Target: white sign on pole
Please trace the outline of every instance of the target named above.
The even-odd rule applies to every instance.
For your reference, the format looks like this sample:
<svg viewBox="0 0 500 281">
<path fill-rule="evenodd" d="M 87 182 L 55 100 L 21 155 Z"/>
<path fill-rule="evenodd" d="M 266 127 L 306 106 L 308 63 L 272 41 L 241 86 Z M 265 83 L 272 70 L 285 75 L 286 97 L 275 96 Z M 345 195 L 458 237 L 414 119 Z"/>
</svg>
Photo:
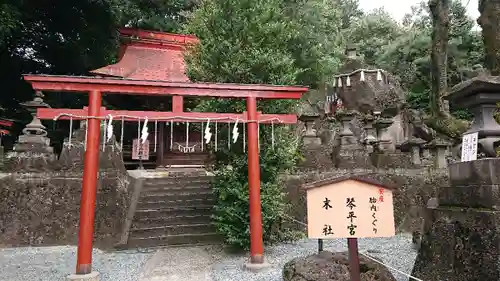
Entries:
<svg viewBox="0 0 500 281">
<path fill-rule="evenodd" d="M 478 135 L 478 133 L 477 132 L 469 134 L 463 135 L 462 142 L 461 161 L 464 162 L 477 160 Z"/>
</svg>

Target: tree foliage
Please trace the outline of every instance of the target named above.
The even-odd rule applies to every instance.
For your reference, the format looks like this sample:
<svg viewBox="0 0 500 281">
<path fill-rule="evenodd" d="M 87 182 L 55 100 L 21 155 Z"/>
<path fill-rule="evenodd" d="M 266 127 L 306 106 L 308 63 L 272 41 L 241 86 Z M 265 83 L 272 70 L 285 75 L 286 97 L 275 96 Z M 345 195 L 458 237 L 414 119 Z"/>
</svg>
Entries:
<svg viewBox="0 0 500 281">
<path fill-rule="evenodd" d="M 194 12 L 186 30 L 197 35 L 202 42 L 187 58 L 189 75 L 192 80 L 232 83 L 280 84 L 295 84 L 308 69 L 294 60 L 297 55 L 291 47 L 293 43 L 306 41 L 300 35 L 300 25 L 290 19 L 284 9 L 280 0 L 243 1 L 239 0 L 207 0 Z M 237 143 L 228 148 L 225 144 L 218 147 L 225 147 L 217 152 L 216 174 L 214 188 L 218 196 L 214 219 L 215 224 L 219 232 L 225 236 L 227 244 L 240 248 L 247 248 L 249 244 L 249 234 L 248 177 L 247 153 L 242 150 L 242 143 Z M 288 126 L 276 126 L 273 129 L 263 125 L 260 127 L 261 171 L 261 188 L 264 238 L 267 243 L 287 237 L 287 232 L 279 227 L 287 209 L 284 193 L 279 177 L 281 173 L 293 167 L 297 156 L 297 140 Z M 220 112 L 242 112 L 245 108 L 245 101 L 225 99 L 212 99 L 200 104 L 199 109 Z M 293 103 L 289 101 L 266 101 L 258 103 L 259 110 L 268 113 L 293 111 Z M 227 135 L 227 128 L 220 128 L 219 135 Z M 307 55 L 307 50 L 302 51 Z"/>
</svg>

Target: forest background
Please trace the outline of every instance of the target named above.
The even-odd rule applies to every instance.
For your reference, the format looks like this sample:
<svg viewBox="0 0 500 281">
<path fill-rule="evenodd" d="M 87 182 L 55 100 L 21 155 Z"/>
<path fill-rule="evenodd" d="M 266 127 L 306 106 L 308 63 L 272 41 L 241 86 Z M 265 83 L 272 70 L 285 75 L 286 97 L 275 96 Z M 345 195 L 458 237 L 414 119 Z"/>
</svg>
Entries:
<svg viewBox="0 0 500 281">
<path fill-rule="evenodd" d="M 299 84 L 309 86 L 313 91 L 306 97 L 311 101 L 323 99 L 322 91 L 339 69 L 347 45 L 355 45 L 365 63 L 385 70 L 396 76 L 405 90 L 408 105 L 423 112 L 435 128 L 453 137 L 460 136 L 456 125 L 471 117 L 466 110 L 448 109 L 441 98 L 447 94 L 450 87 L 478 74 L 483 66 L 496 75 L 500 73 L 500 64 L 498 32 L 500 4 L 490 0 L 479 0 L 479 8 L 482 20 L 478 22 L 486 33 L 477 28 L 473 19 L 467 16 L 467 8 L 458 0 L 432 0 L 415 5 L 400 24 L 382 9 L 363 12 L 357 0 L 88 0 L 75 1 L 55 0 L 6 0 L 0 6 L 0 117 L 19 120 L 7 147 L 12 144 L 23 125 L 30 120 L 30 115 L 18 104 L 33 99 L 33 90 L 22 79 L 22 74 L 31 73 L 69 75 L 87 75 L 88 71 L 116 62 L 118 40 L 117 28 L 125 26 L 160 31 L 195 34 L 201 41 L 199 47 L 187 55 L 188 76 L 194 81 L 221 82 L 226 83 Z M 298 160 L 300 143 L 294 138 L 290 127 L 279 127 L 276 132 L 266 128 L 260 131 L 262 144 L 277 141 L 273 148 L 264 147 L 261 152 L 262 206 L 266 242 L 293 238 L 293 233 L 282 228 L 281 219 L 288 209 L 279 175 L 292 171 Z M 216 178 L 214 188 L 218 195 L 214 218 L 218 231 L 224 235 L 227 243 L 240 248 L 248 247 L 248 179 L 245 150 L 232 149 L 217 152 Z M 105 98 L 103 106 L 128 110 L 168 110 L 169 104 L 141 98 L 141 102 L 131 96 L 116 98 Z M 212 99 L 191 101 L 187 106 L 195 110 L 207 110 L 221 112 L 240 112 L 244 110 L 244 101 Z M 47 95 L 44 100 L 55 108 L 81 108 L 87 104 L 86 95 L 57 93 Z M 268 113 L 291 112 L 297 106 L 296 102 L 271 101 L 258 104 L 261 110 Z M 68 128 L 66 124 L 48 131 L 51 139 L 57 143 L 67 136 Z"/>
</svg>

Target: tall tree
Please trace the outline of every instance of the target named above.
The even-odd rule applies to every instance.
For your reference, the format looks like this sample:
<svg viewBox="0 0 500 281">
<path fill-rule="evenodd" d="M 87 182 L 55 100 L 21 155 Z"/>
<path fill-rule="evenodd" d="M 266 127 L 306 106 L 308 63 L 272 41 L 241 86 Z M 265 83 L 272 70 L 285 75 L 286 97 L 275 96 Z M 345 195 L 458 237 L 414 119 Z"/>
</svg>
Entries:
<svg viewBox="0 0 500 281">
<path fill-rule="evenodd" d="M 480 16 L 478 19 L 478 23 L 482 28 L 482 34 L 485 51 L 485 61 L 488 69 L 492 75 L 500 75 L 500 2 L 496 0 L 479 0 L 479 8 Z"/>
<path fill-rule="evenodd" d="M 449 30 L 450 21 L 449 18 L 449 0 L 429 0 L 429 6 L 433 24 L 432 33 L 431 62 L 431 84 L 430 107 L 431 115 L 437 117 L 449 115 L 449 108 L 443 98 L 447 93 L 448 81 L 447 70 L 448 66 L 447 61 Z"/>
</svg>

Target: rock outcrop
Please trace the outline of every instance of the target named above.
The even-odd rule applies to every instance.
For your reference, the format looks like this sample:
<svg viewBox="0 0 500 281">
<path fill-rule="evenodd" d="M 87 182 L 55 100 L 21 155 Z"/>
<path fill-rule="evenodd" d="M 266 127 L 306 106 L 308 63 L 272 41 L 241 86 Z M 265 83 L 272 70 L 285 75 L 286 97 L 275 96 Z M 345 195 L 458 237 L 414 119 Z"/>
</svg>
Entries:
<svg viewBox="0 0 500 281">
<path fill-rule="evenodd" d="M 342 252 L 334 253 L 326 251 L 320 253 L 305 257 L 296 258 L 285 264 L 283 271 L 283 280 L 288 281 L 347 281 L 351 280 L 348 267 L 349 263 L 348 252 Z M 383 266 L 363 256 L 360 256 L 360 263 L 361 281 L 395 281 L 393 275 Z"/>
</svg>

